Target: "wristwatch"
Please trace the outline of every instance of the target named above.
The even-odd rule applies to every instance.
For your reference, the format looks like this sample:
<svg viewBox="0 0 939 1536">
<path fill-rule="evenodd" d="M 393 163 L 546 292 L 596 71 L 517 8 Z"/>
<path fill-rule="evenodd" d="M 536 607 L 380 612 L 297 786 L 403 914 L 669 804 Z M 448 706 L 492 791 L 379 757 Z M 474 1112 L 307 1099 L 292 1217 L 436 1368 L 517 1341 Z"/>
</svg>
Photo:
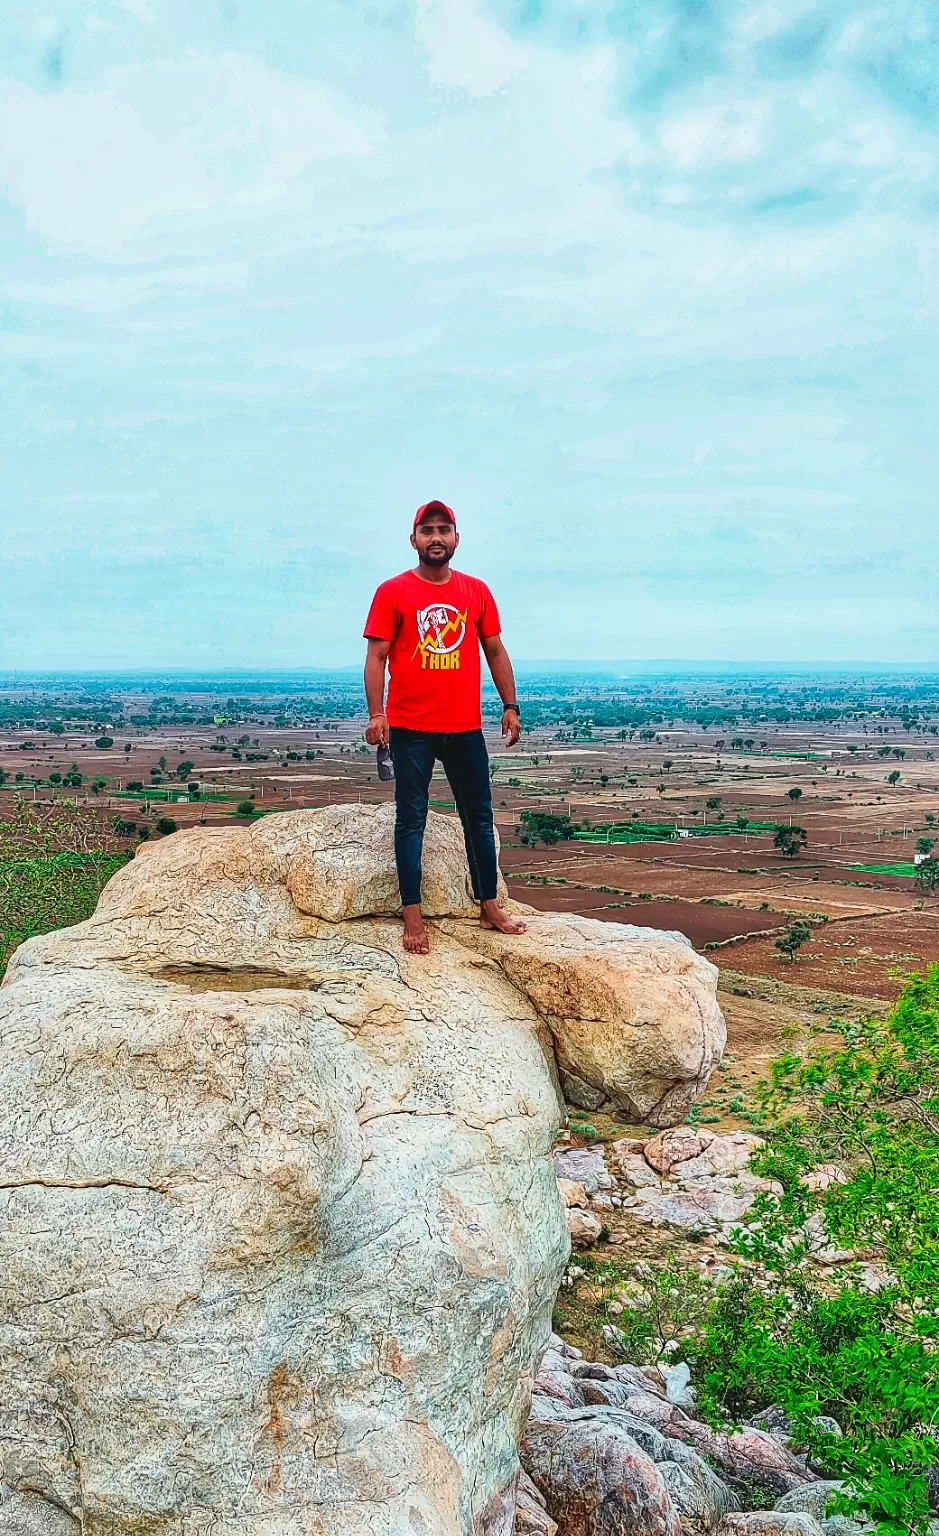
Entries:
<svg viewBox="0 0 939 1536">
<path fill-rule="evenodd" d="M 503 712 L 511 710 L 520 716 L 520 707 L 516 701 L 512 703 L 505 703 L 503 706 Z"/>
</svg>

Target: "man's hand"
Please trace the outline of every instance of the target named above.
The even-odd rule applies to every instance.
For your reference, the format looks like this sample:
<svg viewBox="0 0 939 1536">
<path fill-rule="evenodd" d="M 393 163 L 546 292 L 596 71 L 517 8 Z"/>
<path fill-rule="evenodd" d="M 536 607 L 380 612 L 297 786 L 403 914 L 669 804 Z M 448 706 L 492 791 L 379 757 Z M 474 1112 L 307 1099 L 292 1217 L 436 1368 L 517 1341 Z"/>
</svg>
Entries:
<svg viewBox="0 0 939 1536">
<path fill-rule="evenodd" d="M 376 747 L 384 747 L 388 745 L 389 737 L 388 723 L 384 712 L 369 717 L 369 721 L 364 734 L 366 742 L 370 745 Z"/>
<path fill-rule="evenodd" d="M 506 747 L 510 747 L 516 744 L 520 737 L 520 724 L 517 712 L 512 709 L 505 709 L 502 718 L 502 734 Z"/>
</svg>

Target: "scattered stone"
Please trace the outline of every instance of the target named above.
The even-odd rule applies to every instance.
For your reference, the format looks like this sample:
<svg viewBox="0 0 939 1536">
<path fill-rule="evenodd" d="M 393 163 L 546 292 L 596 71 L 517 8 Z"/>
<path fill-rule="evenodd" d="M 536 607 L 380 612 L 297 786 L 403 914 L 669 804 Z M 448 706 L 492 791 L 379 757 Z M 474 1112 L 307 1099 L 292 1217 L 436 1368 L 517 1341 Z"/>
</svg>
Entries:
<svg viewBox="0 0 939 1536">
<path fill-rule="evenodd" d="M 727 1514 L 717 1528 L 715 1536 L 825 1536 L 821 1526 L 811 1515 L 795 1513 L 791 1514 L 771 1510 Z"/>
<path fill-rule="evenodd" d="M 777 1500 L 775 1507 L 776 1511 L 806 1513 L 821 1521 L 825 1516 L 827 1503 L 832 1494 L 842 1490 L 845 1486 L 843 1482 L 838 1480 L 823 1480 L 812 1483 L 808 1483 L 789 1492 Z"/>
<path fill-rule="evenodd" d="M 630 1153 L 617 1158 L 614 1165 L 621 1176 L 629 1185 L 639 1188 L 645 1186 L 659 1188 L 660 1184 L 659 1176 L 649 1165 L 642 1155 Z"/>
<path fill-rule="evenodd" d="M 847 1174 L 835 1164 L 823 1164 L 801 1176 L 799 1182 L 811 1192 L 822 1192 L 828 1189 L 833 1183 L 842 1184 L 847 1183 Z"/>
<path fill-rule="evenodd" d="M 746 1428 L 731 1434 L 721 1433 L 687 1416 L 678 1408 L 672 1411 L 671 1434 L 692 1444 L 700 1454 L 719 1467 L 738 1490 L 756 1490 L 775 1499 L 807 1482 L 815 1480 L 804 1464 L 770 1434 L 756 1429 Z"/>
<path fill-rule="evenodd" d="M 625 1430 L 615 1423 L 595 1417 L 579 1420 L 529 1421 L 519 1449 L 523 1466 L 544 1497 L 549 1514 L 558 1520 L 564 1536 L 681 1536 L 680 1523 L 671 1499 L 654 1463 Z"/>
<path fill-rule="evenodd" d="M 666 1396 L 665 1378 L 659 1366 L 642 1367 L 630 1364 L 622 1364 L 613 1368 L 616 1379 L 629 1385 L 633 1392 L 646 1393 L 650 1392 L 663 1398 Z"/>
<path fill-rule="evenodd" d="M 593 1247 L 599 1239 L 603 1229 L 600 1220 L 589 1210 L 573 1207 L 566 1210 L 566 1221 L 572 1247 L 576 1249 L 585 1249 Z"/>
<path fill-rule="evenodd" d="M 679 1514 L 684 1518 L 694 1520 L 696 1530 L 712 1531 L 725 1514 L 739 1509 L 739 1502 L 731 1489 L 695 1451 L 678 1441 L 671 1441 L 672 1446 L 680 1447 L 684 1455 L 680 1461 L 670 1460 L 657 1463 L 657 1469 Z"/>
<path fill-rule="evenodd" d="M 753 1152 L 764 1145 L 762 1138 L 743 1131 L 713 1136 L 701 1152 L 690 1160 L 683 1157 L 677 1175 L 682 1181 L 736 1173 L 746 1168 Z M 678 1128 L 664 1134 L 674 1136 Z"/>
<path fill-rule="evenodd" d="M 565 1208 L 572 1208 L 576 1207 L 583 1208 L 587 1206 L 588 1196 L 584 1185 L 565 1178 L 558 1178 L 557 1181 L 560 1197 Z"/>
<path fill-rule="evenodd" d="M 690 1384 L 690 1368 L 686 1362 L 675 1362 L 674 1364 L 661 1368 L 665 1377 L 666 1399 L 677 1406 L 689 1411 L 695 1407 L 695 1396 Z"/>
<path fill-rule="evenodd" d="M 680 1124 L 664 1130 L 644 1144 L 644 1157 L 648 1164 L 660 1174 L 668 1174 L 673 1167 L 702 1153 L 714 1138 L 714 1132 Z"/>
<path fill-rule="evenodd" d="M 553 1332 L 549 1335 L 548 1347 L 571 1361 L 581 1361 L 584 1353 L 577 1347 L 570 1344 L 559 1335 Z"/>
<path fill-rule="evenodd" d="M 519 1475 L 516 1493 L 516 1513 L 514 1530 L 515 1536 L 556 1536 L 558 1526 L 548 1513 L 543 1495 L 522 1468 Z"/>
<path fill-rule="evenodd" d="M 556 1177 L 570 1182 L 582 1185 L 588 1197 L 595 1195 L 598 1191 L 613 1188 L 614 1182 L 607 1169 L 602 1148 L 591 1148 L 571 1147 L 555 1150 L 552 1155 Z"/>
</svg>

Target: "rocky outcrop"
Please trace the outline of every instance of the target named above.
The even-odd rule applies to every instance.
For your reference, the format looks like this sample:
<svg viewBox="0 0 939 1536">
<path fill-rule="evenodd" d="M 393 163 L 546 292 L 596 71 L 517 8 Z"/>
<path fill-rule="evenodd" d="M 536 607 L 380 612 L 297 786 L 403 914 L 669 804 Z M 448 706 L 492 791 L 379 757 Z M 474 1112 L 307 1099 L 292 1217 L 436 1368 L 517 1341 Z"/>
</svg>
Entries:
<svg viewBox="0 0 939 1536">
<path fill-rule="evenodd" d="M 586 920 L 530 914 L 523 940 L 483 932 L 474 924 L 459 826 L 430 817 L 425 890 L 434 920 L 429 957 L 404 955 L 395 910 L 388 811 L 349 807 L 272 816 L 249 828 L 182 833 L 144 850 L 110 882 L 89 922 L 27 942 L 14 956 L 0 998 L 0 1194 L 4 1239 L 0 1255 L 0 1530 L 76 1536 L 390 1536 L 507 1536 L 516 1514 L 517 1446 L 569 1241 L 549 1153 L 562 1114 L 556 1071 L 602 1101 L 670 1120 L 683 1114 L 724 1044 L 713 968 L 676 937 Z"/>
</svg>

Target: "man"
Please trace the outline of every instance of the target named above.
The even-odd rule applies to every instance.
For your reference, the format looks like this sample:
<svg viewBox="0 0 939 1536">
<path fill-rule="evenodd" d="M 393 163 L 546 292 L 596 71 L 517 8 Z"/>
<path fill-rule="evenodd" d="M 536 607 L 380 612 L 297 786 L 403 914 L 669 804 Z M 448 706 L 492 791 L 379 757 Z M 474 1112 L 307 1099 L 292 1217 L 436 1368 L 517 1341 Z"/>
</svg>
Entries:
<svg viewBox="0 0 939 1536">
<path fill-rule="evenodd" d="M 492 817 L 489 761 L 481 726 L 481 645 L 504 706 L 502 729 L 507 746 L 519 741 L 520 728 L 512 665 L 501 640 L 499 615 L 492 595 L 485 583 L 450 568 L 459 540 L 453 510 L 440 500 L 421 505 L 415 516 L 410 541 L 418 556 L 418 565 L 378 586 L 363 630 L 368 643 L 365 667 L 365 687 L 369 716 L 365 738 L 372 746 L 390 746 L 395 772 L 396 823 L 394 843 L 404 922 L 404 948 L 413 953 L 428 954 L 428 938 L 421 911 L 421 859 L 430 783 L 435 760 L 441 760 L 462 822 L 468 861 L 482 925 L 511 934 L 523 933 L 526 925 L 503 912 L 496 899 L 498 875 Z M 387 714 L 384 705 L 386 663 L 390 665 Z"/>
</svg>

